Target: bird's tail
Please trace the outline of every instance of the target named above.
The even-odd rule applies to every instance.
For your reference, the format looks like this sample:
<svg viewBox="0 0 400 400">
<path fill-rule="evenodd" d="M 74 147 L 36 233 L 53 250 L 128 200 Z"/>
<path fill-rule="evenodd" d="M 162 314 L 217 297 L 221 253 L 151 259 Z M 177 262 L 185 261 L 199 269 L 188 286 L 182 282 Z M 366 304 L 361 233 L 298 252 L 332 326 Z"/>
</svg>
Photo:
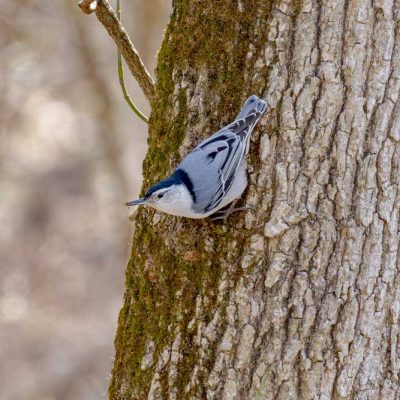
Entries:
<svg viewBox="0 0 400 400">
<path fill-rule="evenodd" d="M 260 113 L 260 116 L 265 112 L 268 106 L 266 102 L 263 100 L 254 95 L 251 95 L 246 101 L 242 109 L 239 114 L 236 118 L 236 120 L 241 119 L 255 112 Z"/>
</svg>

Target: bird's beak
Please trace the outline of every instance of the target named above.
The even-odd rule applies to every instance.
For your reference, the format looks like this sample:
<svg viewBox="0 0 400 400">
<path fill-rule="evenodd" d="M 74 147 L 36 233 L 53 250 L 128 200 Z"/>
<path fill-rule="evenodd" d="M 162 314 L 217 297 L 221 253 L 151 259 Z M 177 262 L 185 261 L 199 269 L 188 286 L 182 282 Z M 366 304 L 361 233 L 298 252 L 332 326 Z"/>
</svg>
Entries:
<svg viewBox="0 0 400 400">
<path fill-rule="evenodd" d="M 135 206 L 142 205 L 147 203 L 147 199 L 143 197 L 141 198 L 140 198 L 136 200 L 131 201 L 126 203 L 126 206 Z"/>
</svg>

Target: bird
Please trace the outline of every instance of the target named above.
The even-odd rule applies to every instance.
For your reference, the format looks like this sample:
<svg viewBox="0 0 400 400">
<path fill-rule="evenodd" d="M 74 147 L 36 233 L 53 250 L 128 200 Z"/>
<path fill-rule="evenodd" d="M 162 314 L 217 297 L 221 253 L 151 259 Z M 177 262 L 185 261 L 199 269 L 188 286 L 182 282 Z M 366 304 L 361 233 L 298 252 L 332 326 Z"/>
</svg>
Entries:
<svg viewBox="0 0 400 400">
<path fill-rule="evenodd" d="M 233 207 L 247 187 L 247 167 L 246 158 L 249 148 L 251 135 L 255 126 L 268 107 L 267 103 L 253 94 L 246 101 L 235 120 L 198 144 L 180 163 L 169 177 L 158 182 L 149 188 L 143 197 L 126 203 L 127 206 L 136 206 L 143 205 L 171 215 L 195 219 L 205 218 L 214 215 L 219 215 L 220 210 L 230 205 L 229 209 L 214 219 L 226 219 L 231 213 L 242 209 Z"/>
</svg>

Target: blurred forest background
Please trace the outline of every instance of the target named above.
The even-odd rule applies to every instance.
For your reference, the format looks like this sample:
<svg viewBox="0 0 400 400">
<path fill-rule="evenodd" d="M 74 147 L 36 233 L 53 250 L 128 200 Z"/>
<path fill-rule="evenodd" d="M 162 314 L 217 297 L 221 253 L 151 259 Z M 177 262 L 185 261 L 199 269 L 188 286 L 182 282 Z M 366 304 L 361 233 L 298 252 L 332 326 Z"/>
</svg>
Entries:
<svg viewBox="0 0 400 400">
<path fill-rule="evenodd" d="M 85 16 L 77 6 L 78 0 L 0 0 L 0 224 L 0 400 L 48 400 L 97 399 L 105 397 L 114 353 L 113 341 L 123 294 L 125 265 L 128 258 L 133 227 L 124 203 L 138 195 L 141 181 L 141 166 L 146 148 L 147 126 L 130 111 L 121 94 L 116 68 L 116 47 L 94 15 Z M 156 56 L 170 12 L 170 2 L 165 0 L 122 0 L 123 22 L 149 70 L 154 71 Z M 149 115 L 149 106 L 125 67 L 125 76 L 131 95 L 145 115 Z"/>
</svg>

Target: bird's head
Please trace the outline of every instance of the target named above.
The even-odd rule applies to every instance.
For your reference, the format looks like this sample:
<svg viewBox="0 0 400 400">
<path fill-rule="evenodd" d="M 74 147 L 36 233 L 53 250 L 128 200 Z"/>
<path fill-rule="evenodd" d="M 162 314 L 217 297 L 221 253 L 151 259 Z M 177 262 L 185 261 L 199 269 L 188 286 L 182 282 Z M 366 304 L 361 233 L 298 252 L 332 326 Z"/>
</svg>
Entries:
<svg viewBox="0 0 400 400">
<path fill-rule="evenodd" d="M 182 215 L 183 211 L 191 208 L 192 202 L 190 195 L 185 187 L 180 180 L 174 177 L 170 177 L 157 183 L 149 188 L 143 197 L 126 203 L 127 206 L 132 206 L 145 205 L 166 213 L 174 215 Z"/>
</svg>

